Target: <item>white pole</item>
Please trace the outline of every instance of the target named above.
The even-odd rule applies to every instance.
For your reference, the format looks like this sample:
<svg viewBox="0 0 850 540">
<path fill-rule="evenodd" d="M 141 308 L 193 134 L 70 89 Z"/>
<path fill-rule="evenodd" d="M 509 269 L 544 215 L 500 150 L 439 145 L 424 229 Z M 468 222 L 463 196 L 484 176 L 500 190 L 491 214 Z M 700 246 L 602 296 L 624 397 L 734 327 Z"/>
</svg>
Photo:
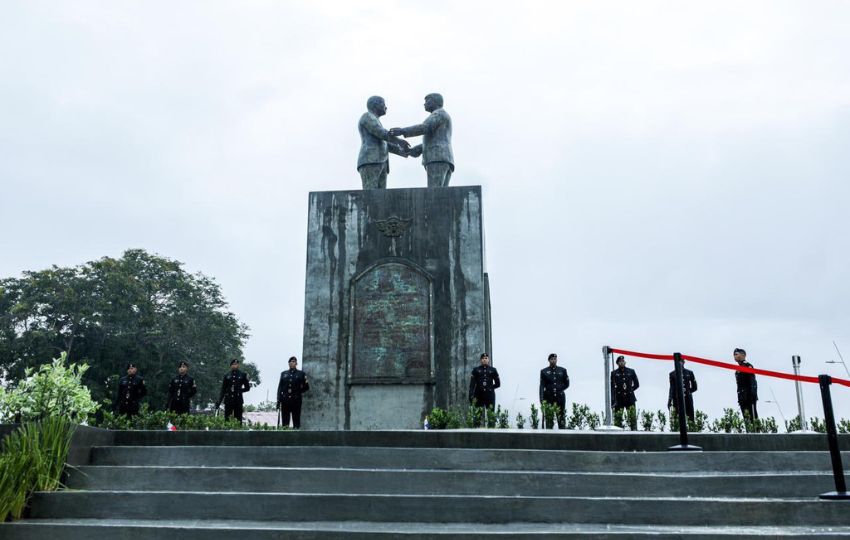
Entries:
<svg viewBox="0 0 850 540">
<path fill-rule="evenodd" d="M 801 383 L 798 379 L 795 383 L 796 393 L 798 408 L 798 413 L 800 420 L 800 429 L 794 432 L 805 433 L 809 432 L 808 430 L 804 407 L 804 402 Z M 792 358 L 792 365 L 795 376 L 799 376 L 799 368 L 801 361 L 801 357 L 795 354 Z"/>
<path fill-rule="evenodd" d="M 612 425 L 611 391 L 609 378 L 611 374 L 611 359 L 613 354 L 611 351 L 609 346 L 603 346 L 602 350 L 604 362 L 604 375 L 603 379 L 605 390 L 604 389 L 605 401 L 605 417 L 603 425 L 596 429 L 600 431 L 618 431 L 622 429 Z"/>
</svg>

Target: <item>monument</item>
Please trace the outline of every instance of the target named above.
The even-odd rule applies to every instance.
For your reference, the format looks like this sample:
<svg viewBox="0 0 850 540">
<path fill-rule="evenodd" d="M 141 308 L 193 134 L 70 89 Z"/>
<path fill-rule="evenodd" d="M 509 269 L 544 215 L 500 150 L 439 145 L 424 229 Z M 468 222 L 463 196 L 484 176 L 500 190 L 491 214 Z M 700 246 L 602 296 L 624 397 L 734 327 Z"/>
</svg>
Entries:
<svg viewBox="0 0 850 540">
<path fill-rule="evenodd" d="M 489 286 L 485 265 L 481 186 L 445 187 L 454 168 L 451 146 L 451 125 L 438 94 L 428 94 L 424 107 L 432 114 L 423 125 L 384 130 L 377 118 L 387 112 L 382 98 L 371 97 L 358 125 L 362 142 L 357 166 L 364 184 L 374 189 L 309 193 L 309 202 L 303 355 L 304 368 L 311 378 L 311 391 L 305 398 L 301 424 L 307 429 L 378 429 L 417 428 L 432 407 L 466 406 L 469 377 L 482 352 L 491 350 Z M 429 188 L 385 189 L 387 146 L 404 157 L 422 155 L 429 181 Z M 410 149 L 406 141 L 399 142 L 398 135 L 408 137 L 424 135 L 423 144 Z M 365 173 L 363 155 L 377 154 L 375 171 Z"/>
</svg>

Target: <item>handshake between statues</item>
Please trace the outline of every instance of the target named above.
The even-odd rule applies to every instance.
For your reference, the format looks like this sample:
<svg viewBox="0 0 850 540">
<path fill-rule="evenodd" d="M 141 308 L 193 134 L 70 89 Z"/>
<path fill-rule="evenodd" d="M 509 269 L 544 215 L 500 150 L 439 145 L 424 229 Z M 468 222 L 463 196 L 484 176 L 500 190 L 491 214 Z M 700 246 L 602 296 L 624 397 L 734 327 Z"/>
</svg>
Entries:
<svg viewBox="0 0 850 540">
<path fill-rule="evenodd" d="M 411 147 L 410 143 L 404 139 L 400 139 L 399 136 L 406 136 L 404 133 L 404 128 L 393 128 L 389 130 L 389 135 L 391 138 L 389 142 L 395 145 L 397 150 L 396 154 L 406 158 L 411 157 L 416 158 L 422 156 L 423 148 L 421 144 L 416 146 Z"/>
<path fill-rule="evenodd" d="M 365 189 L 386 188 L 386 181 L 389 170 L 388 152 L 404 157 L 422 157 L 422 164 L 426 170 L 428 187 L 447 187 L 454 168 L 454 164 L 451 143 L 452 126 L 450 117 L 443 107 L 443 97 L 439 94 L 433 93 L 425 96 L 424 108 L 430 114 L 421 124 L 405 127 L 396 127 L 386 130 L 381 126 L 380 117 L 385 115 L 387 111 L 385 100 L 379 96 L 372 96 L 367 101 L 367 112 L 361 116 L 358 127 L 361 138 L 361 146 L 358 158 L 358 169 Z M 408 138 L 422 136 L 422 143 L 414 146 L 400 137 Z"/>
</svg>

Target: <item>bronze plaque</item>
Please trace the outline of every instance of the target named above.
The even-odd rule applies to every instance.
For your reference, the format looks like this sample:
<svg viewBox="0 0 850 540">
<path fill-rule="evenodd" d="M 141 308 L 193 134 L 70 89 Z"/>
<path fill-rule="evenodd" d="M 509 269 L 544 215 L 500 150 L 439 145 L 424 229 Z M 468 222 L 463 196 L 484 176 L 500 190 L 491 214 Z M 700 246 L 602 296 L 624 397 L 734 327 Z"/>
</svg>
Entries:
<svg viewBox="0 0 850 540">
<path fill-rule="evenodd" d="M 377 265 L 357 278 L 353 287 L 352 378 L 355 382 L 407 381 L 420 382 L 431 379 L 431 288 L 429 278 L 416 268 L 400 263 L 391 262 Z"/>
</svg>

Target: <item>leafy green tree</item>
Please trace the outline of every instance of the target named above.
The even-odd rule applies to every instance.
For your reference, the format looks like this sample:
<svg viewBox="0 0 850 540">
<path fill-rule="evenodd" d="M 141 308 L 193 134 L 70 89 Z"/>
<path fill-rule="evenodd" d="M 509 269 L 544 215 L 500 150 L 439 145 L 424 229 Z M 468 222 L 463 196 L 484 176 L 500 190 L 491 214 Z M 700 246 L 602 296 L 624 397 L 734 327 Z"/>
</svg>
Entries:
<svg viewBox="0 0 850 540">
<path fill-rule="evenodd" d="M 25 272 L 21 278 L 0 279 L 0 374 L 7 380 L 19 380 L 27 369 L 65 352 L 71 362 L 89 364 L 83 380 L 96 400 L 114 399 L 118 380 L 125 372 L 128 361 L 136 363 L 149 388 L 147 400 L 153 410 L 165 407 L 168 382 L 182 359 L 189 362 L 198 387 L 195 403 L 206 404 L 217 400 L 222 378 L 229 368 L 230 358 L 242 358 L 242 348 L 248 336 L 248 328 L 230 311 L 217 282 L 199 273 L 189 274 L 179 262 L 138 250 L 128 250 L 118 259 L 107 257 L 71 268 L 52 267 L 46 270 Z M 253 363 L 242 363 L 254 383 L 259 383 L 259 375 Z"/>
</svg>

